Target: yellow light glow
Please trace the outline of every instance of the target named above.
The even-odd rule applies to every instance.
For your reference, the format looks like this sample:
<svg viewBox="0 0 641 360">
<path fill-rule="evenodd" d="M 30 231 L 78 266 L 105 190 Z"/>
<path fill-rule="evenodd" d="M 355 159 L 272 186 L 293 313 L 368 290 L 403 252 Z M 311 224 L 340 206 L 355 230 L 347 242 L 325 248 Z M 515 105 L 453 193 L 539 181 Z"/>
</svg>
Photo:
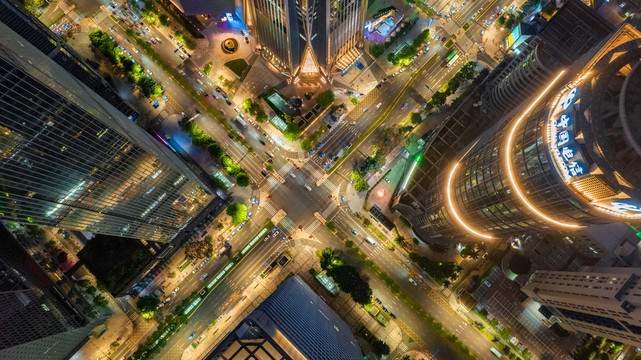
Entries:
<svg viewBox="0 0 641 360">
<path fill-rule="evenodd" d="M 516 121 L 514 121 L 507 139 L 507 143 L 505 149 L 505 158 L 507 169 L 507 173 L 514 191 L 524 204 L 539 217 L 551 223 L 564 227 L 577 228 L 582 227 L 579 225 L 557 221 L 547 216 L 534 207 L 523 194 L 517 183 L 512 166 L 512 159 L 511 154 L 513 137 L 516 130 L 522 121 L 529 113 L 548 92 L 551 88 L 565 72 L 565 70 L 557 75 L 539 95 L 527 108 Z"/>
<path fill-rule="evenodd" d="M 459 216 L 455 208 L 452 200 L 451 191 L 451 185 L 452 179 L 460 163 L 456 163 L 451 170 L 448 178 L 446 190 L 446 194 L 448 206 L 448 210 L 461 225 L 467 230 L 471 233 L 477 236 L 487 239 L 493 239 L 493 237 L 479 232 L 473 229 L 466 224 Z"/>
</svg>

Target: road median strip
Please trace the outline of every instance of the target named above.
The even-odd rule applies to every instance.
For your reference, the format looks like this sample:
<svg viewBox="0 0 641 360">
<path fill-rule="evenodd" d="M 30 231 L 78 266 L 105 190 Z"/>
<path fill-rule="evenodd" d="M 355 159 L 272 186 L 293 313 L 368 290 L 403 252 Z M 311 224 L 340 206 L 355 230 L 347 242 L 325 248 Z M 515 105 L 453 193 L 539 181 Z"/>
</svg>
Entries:
<svg viewBox="0 0 641 360">
<path fill-rule="evenodd" d="M 363 134 L 355 141 L 353 146 L 350 149 L 348 153 L 339 159 L 331 169 L 327 171 L 328 176 L 330 174 L 341 165 L 343 161 L 349 157 L 371 134 L 375 129 L 379 127 L 381 123 L 385 121 L 391 112 L 405 94 L 408 89 L 412 84 L 418 74 L 424 70 L 426 66 L 434 62 L 437 58 L 439 54 L 434 54 L 431 58 L 414 73 L 398 94 L 390 106 L 386 110 L 384 114 Z"/>
<path fill-rule="evenodd" d="M 192 292 L 179 306 L 174 309 L 172 314 L 168 315 L 159 325 L 157 331 L 146 339 L 144 343 L 139 344 L 138 348 L 135 353 L 127 358 L 130 360 L 137 360 L 148 359 L 166 345 L 170 336 L 179 331 L 182 325 L 186 323 L 189 318 L 202 303 L 205 299 L 231 272 L 256 246 L 275 226 L 269 219 L 265 224 L 249 243 L 227 263 L 206 286 L 199 290 Z"/>
</svg>

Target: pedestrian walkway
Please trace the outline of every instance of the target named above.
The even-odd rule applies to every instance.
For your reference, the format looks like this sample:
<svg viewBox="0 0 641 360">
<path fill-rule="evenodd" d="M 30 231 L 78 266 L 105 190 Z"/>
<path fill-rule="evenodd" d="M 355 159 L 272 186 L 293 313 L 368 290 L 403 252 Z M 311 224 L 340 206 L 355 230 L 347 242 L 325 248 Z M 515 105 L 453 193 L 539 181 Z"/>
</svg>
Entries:
<svg viewBox="0 0 641 360">
<path fill-rule="evenodd" d="M 290 218 L 286 217 L 278 224 L 277 225 L 281 228 L 288 231 L 290 234 L 294 232 L 296 229 L 294 222 L 290 219 Z"/>
<path fill-rule="evenodd" d="M 321 214 L 322 217 L 326 219 L 330 219 L 330 216 L 338 206 L 336 203 L 332 202 L 330 202 L 326 208 L 325 208 Z M 324 182 L 327 183 L 329 182 Z"/>
<path fill-rule="evenodd" d="M 318 219 L 314 219 L 311 224 L 304 227 L 309 233 L 311 233 L 315 231 L 321 224 L 321 223 Z"/>
<path fill-rule="evenodd" d="M 288 162 L 281 167 L 281 168 L 277 170 L 278 174 L 284 177 L 293 169 L 293 166 Z"/>
<path fill-rule="evenodd" d="M 326 181 L 321 185 L 324 187 L 331 193 L 334 193 L 337 188 L 337 186 L 333 183 L 330 181 Z"/>
<path fill-rule="evenodd" d="M 268 200 L 264 202 L 262 206 L 263 206 L 263 210 L 264 210 L 269 213 L 269 215 L 270 217 L 274 215 L 275 215 L 278 210 L 279 209 L 276 209 L 274 205 L 271 201 Z"/>
<path fill-rule="evenodd" d="M 279 183 L 275 178 L 271 177 L 267 177 L 265 182 L 261 185 L 261 190 L 267 193 L 268 193 L 278 185 L 279 185 Z"/>
</svg>

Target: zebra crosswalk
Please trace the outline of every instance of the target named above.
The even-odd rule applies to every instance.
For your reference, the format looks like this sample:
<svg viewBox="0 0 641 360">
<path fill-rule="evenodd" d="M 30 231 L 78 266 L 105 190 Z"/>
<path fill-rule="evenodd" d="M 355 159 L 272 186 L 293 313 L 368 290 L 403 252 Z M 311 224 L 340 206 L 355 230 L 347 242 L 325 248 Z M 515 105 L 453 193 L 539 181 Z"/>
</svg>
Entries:
<svg viewBox="0 0 641 360">
<path fill-rule="evenodd" d="M 262 186 L 263 191 L 268 192 L 269 192 L 273 189 L 278 185 L 280 184 L 276 179 L 272 177 L 268 177 L 265 181 L 261 186 Z"/>
<path fill-rule="evenodd" d="M 324 181 L 322 184 L 323 188 L 324 187 L 331 193 L 333 193 L 337 188 L 337 186 L 335 184 L 328 180 Z"/>
<path fill-rule="evenodd" d="M 338 206 L 335 202 L 330 202 L 327 207 L 321 214 L 322 217 L 328 221 L 330 216 Z"/>
<path fill-rule="evenodd" d="M 263 210 L 267 211 L 270 215 L 271 216 L 273 216 L 278 210 L 276 209 L 271 201 L 266 201 L 262 203 L 263 209 Z"/>
<path fill-rule="evenodd" d="M 296 228 L 294 222 L 288 217 L 284 217 L 279 224 L 276 224 L 283 229 L 287 230 L 290 234 L 294 232 Z"/>
<path fill-rule="evenodd" d="M 408 346 L 403 342 L 401 342 L 398 346 L 398 350 L 400 353 L 404 353 L 408 350 Z"/>
<path fill-rule="evenodd" d="M 293 169 L 293 166 L 288 162 L 281 167 L 281 168 L 277 170 L 278 174 L 284 177 Z"/>
<path fill-rule="evenodd" d="M 320 220 L 314 219 L 311 224 L 305 227 L 305 230 L 311 234 L 314 230 L 315 231 L 321 224 Z"/>
</svg>

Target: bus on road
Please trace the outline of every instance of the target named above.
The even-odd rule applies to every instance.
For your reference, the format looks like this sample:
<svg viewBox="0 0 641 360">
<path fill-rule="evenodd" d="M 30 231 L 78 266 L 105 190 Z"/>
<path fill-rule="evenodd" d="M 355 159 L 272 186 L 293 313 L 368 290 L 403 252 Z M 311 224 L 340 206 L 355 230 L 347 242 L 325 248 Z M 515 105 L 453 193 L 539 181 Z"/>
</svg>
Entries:
<svg viewBox="0 0 641 360">
<path fill-rule="evenodd" d="M 501 358 L 502 356 L 502 355 L 496 348 L 492 347 L 491 346 L 490 350 L 497 358 Z"/>
<path fill-rule="evenodd" d="M 243 120 L 238 116 L 239 117 L 235 117 L 237 118 L 235 119 L 237 123 L 245 129 L 247 129 L 248 126 L 247 125 L 244 120 Z"/>
</svg>

